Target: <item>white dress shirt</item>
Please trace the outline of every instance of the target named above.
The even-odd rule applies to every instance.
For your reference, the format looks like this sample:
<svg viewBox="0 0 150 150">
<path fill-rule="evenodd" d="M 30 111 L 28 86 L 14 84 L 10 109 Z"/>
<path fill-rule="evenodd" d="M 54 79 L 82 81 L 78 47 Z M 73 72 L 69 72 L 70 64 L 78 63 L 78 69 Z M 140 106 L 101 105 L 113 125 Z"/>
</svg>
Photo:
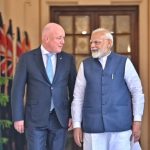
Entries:
<svg viewBox="0 0 150 150">
<path fill-rule="evenodd" d="M 133 110 L 134 121 L 141 121 L 142 119 L 143 112 L 144 108 L 144 94 L 143 94 L 141 82 L 137 73 L 134 67 L 129 58 L 128 57 L 125 66 L 125 71 L 124 78 L 130 91 L 132 96 L 132 100 Z M 83 61 L 80 65 L 78 73 L 76 80 L 74 92 L 74 99 L 72 103 L 72 112 L 73 126 L 74 128 L 81 127 L 82 117 L 82 108 L 84 99 L 84 95 L 86 84 L 86 80 L 84 74 L 84 70 Z M 102 67 L 104 70 L 108 55 L 106 56 L 105 56 L 100 59 L 99 60 L 102 65 Z M 115 78 L 114 75 L 113 78 Z"/>
</svg>

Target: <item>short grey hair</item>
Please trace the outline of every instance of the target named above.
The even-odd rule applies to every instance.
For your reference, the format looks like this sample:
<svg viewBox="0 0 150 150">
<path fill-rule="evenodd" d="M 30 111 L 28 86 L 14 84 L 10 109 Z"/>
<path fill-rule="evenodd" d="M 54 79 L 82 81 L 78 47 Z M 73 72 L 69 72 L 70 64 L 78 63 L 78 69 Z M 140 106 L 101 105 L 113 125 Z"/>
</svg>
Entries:
<svg viewBox="0 0 150 150">
<path fill-rule="evenodd" d="M 111 40 L 113 44 L 113 37 L 112 32 L 111 32 L 108 30 L 104 28 L 98 28 L 96 29 L 91 33 L 95 33 L 100 32 L 104 34 L 105 38 Z"/>
</svg>

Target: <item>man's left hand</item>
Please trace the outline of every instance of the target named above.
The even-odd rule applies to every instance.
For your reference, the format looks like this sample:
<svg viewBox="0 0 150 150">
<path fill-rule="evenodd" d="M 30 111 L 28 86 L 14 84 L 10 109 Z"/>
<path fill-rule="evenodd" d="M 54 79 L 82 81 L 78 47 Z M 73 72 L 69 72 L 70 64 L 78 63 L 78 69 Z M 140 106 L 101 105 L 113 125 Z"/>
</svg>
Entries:
<svg viewBox="0 0 150 150">
<path fill-rule="evenodd" d="M 134 136 L 134 142 L 135 142 L 139 141 L 141 134 L 141 122 L 139 121 L 134 121 L 133 123 L 132 132 L 132 136 Z"/>
</svg>

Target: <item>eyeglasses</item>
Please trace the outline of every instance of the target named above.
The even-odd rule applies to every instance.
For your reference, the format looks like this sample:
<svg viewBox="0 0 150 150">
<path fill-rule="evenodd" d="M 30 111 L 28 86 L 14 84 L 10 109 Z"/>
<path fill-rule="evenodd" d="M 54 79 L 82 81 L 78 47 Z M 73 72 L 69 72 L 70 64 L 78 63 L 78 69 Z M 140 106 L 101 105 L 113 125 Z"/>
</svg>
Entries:
<svg viewBox="0 0 150 150">
<path fill-rule="evenodd" d="M 95 45 L 99 45 L 103 43 L 104 40 L 108 40 L 106 39 L 101 39 L 103 40 L 91 41 L 90 40 L 90 44 L 94 43 Z"/>
</svg>

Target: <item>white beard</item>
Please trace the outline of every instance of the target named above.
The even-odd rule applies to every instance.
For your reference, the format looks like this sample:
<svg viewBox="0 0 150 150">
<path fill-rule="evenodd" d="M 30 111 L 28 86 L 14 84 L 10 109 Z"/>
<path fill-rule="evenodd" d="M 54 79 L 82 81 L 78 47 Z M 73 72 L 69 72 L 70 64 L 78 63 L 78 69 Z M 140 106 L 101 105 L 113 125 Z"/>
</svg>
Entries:
<svg viewBox="0 0 150 150">
<path fill-rule="evenodd" d="M 94 58 L 100 58 L 104 56 L 105 54 L 99 49 L 95 50 L 93 50 L 91 51 L 93 59 Z"/>
</svg>

